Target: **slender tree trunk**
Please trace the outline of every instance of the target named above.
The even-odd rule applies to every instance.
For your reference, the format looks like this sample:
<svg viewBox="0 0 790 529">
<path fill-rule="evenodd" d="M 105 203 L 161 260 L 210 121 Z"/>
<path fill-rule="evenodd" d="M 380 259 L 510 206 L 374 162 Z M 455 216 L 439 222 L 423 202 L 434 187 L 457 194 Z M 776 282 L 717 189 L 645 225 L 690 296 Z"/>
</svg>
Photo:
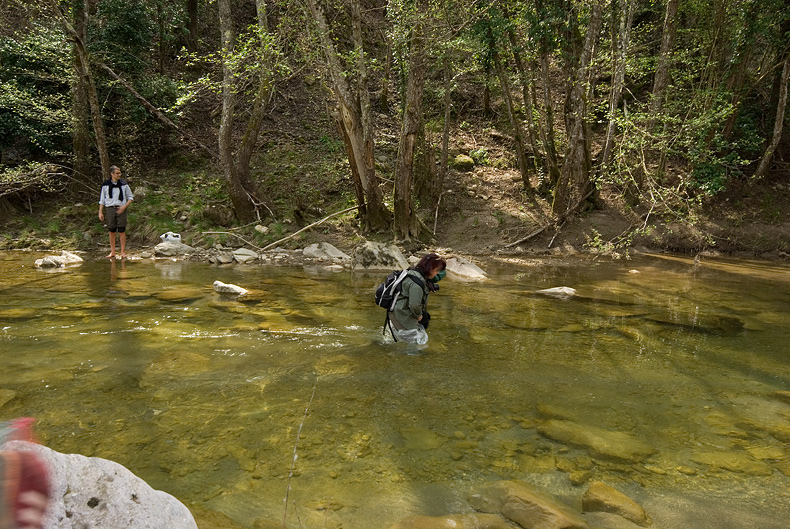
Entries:
<svg viewBox="0 0 790 529">
<path fill-rule="evenodd" d="M 219 131 L 219 153 L 227 188 L 237 219 L 244 224 L 256 220 L 256 210 L 251 198 L 246 191 L 239 178 L 233 154 L 232 138 L 236 100 L 235 75 L 227 59 L 234 52 L 235 42 L 235 33 L 231 11 L 231 0 L 217 0 L 221 36 L 222 68 L 223 75 L 222 86 L 222 110 Z"/>
<path fill-rule="evenodd" d="M 359 182 L 359 186 L 364 189 L 366 202 L 359 203 L 360 216 L 368 229 L 377 230 L 385 229 L 389 224 L 389 215 L 384 204 L 382 195 L 375 172 L 369 172 L 365 163 L 365 151 L 364 128 L 362 123 L 359 96 L 355 96 L 346 76 L 331 37 L 324 13 L 315 0 L 306 0 L 316 26 L 316 30 L 326 59 L 333 92 L 338 103 L 337 117 L 339 118 L 338 124 L 343 132 L 344 140 L 347 150 L 352 177 Z"/>
<path fill-rule="evenodd" d="M 49 0 L 48 4 L 53 13 L 60 21 L 66 31 L 70 35 L 74 45 L 75 59 L 74 64 L 76 73 L 85 88 L 90 109 L 95 141 L 102 167 L 102 178 L 106 178 L 109 173 L 110 161 L 106 141 L 106 137 L 99 99 L 90 65 L 90 58 L 85 44 L 85 40 L 76 30 L 69 19 L 60 9 L 55 0 Z"/>
<path fill-rule="evenodd" d="M 612 56 L 613 68 L 612 83 L 609 100 L 609 112 L 607 132 L 604 144 L 603 152 L 600 163 L 601 167 L 605 167 L 610 163 L 614 141 L 614 136 L 617 126 L 616 113 L 620 103 L 624 86 L 626 54 L 629 44 L 635 4 L 635 0 L 618 0 L 618 6 L 619 30 L 616 39 L 613 39 L 613 52 Z"/>
<path fill-rule="evenodd" d="M 393 58 L 392 51 L 392 46 L 390 38 L 386 35 L 383 36 L 386 42 L 386 48 L 384 61 L 384 67 L 381 84 L 380 110 L 385 113 L 389 111 L 389 87 L 391 72 L 391 67 Z"/>
<path fill-rule="evenodd" d="M 534 191 L 530 182 L 529 173 L 524 146 L 524 136 L 519 118 L 518 119 L 513 101 L 510 85 L 507 73 L 497 52 L 494 50 L 494 59 L 495 68 L 498 74 L 506 107 L 511 124 L 514 131 L 514 140 L 519 169 L 524 187 L 528 194 L 532 195 Z"/>
<path fill-rule="evenodd" d="M 587 112 L 588 70 L 602 22 L 603 0 L 597 0 L 593 4 L 586 36 L 570 92 L 569 103 L 571 110 L 569 117 L 568 145 L 562 168 L 561 177 L 555 192 L 553 211 L 557 214 L 563 214 L 577 201 L 588 194 L 593 185 L 590 174 L 589 138 L 587 132 L 586 116 Z"/>
<path fill-rule="evenodd" d="M 363 157 L 360 169 L 363 173 L 361 181 L 367 185 L 365 189 L 366 195 L 375 195 L 380 193 L 378 179 L 376 174 L 374 153 L 375 143 L 373 120 L 371 107 L 366 60 L 363 43 L 361 9 L 359 0 L 351 0 L 352 16 L 352 36 L 356 53 L 357 81 L 356 92 L 358 96 L 359 104 L 362 142 L 363 146 Z"/>
<path fill-rule="evenodd" d="M 439 169 L 434 196 L 438 198 L 443 191 L 449 165 L 449 146 L 450 128 L 452 105 L 452 89 L 453 73 L 451 60 L 445 56 L 444 61 L 444 93 L 443 98 L 444 114 L 440 160 Z"/>
<path fill-rule="evenodd" d="M 186 3 L 187 7 L 188 25 L 187 48 L 188 46 L 189 51 L 195 52 L 197 48 L 198 32 L 199 12 L 198 10 L 199 4 L 198 0 L 187 0 Z"/>
<path fill-rule="evenodd" d="M 521 83 L 522 91 L 522 95 L 525 107 L 527 127 L 527 132 L 533 155 L 534 167 L 537 172 L 540 168 L 539 160 L 540 152 L 536 130 L 533 91 L 534 83 L 531 70 L 526 68 L 522 59 L 520 51 L 521 47 L 518 42 L 515 32 L 511 28 L 508 32 L 513 52 L 513 56 Z M 548 168 L 548 164 L 544 157 L 543 162 L 543 166 Z"/>
<path fill-rule="evenodd" d="M 543 47 L 540 58 L 541 63 L 543 102 L 545 117 L 544 126 L 539 129 L 542 132 L 541 137 L 549 164 L 549 183 L 552 189 L 555 188 L 560 178 L 560 171 L 556 147 L 553 105 L 551 89 L 551 83 L 549 63 L 549 51 L 547 47 Z"/>
<path fill-rule="evenodd" d="M 486 67 L 484 74 L 483 110 L 484 116 L 488 118 L 492 116 L 491 104 L 490 83 L 490 68 Z"/>
<path fill-rule="evenodd" d="M 90 160 L 90 133 L 88 124 L 90 120 L 90 109 L 88 101 L 87 92 L 83 76 L 75 75 L 73 80 L 72 93 L 72 115 L 73 125 L 72 134 L 73 156 L 73 169 L 76 181 L 91 184 L 93 179 L 90 178 L 93 165 Z M 73 8 L 74 26 L 75 32 L 84 40 L 86 24 L 86 13 L 84 0 L 75 3 Z M 79 56 L 75 46 L 72 52 L 75 73 L 79 71 Z"/>
<path fill-rule="evenodd" d="M 165 69 L 166 43 L 165 45 L 165 22 L 162 2 L 157 2 L 156 6 L 157 14 L 158 44 L 158 71 L 160 75 L 164 75 Z"/>
<path fill-rule="evenodd" d="M 776 113 L 772 140 L 766 149 L 762 157 L 754 176 L 759 178 L 766 175 L 773 159 L 774 154 L 781 141 L 784 120 L 788 99 L 788 83 L 790 80 L 790 54 L 785 59 L 779 84 L 779 94 Z"/>
<path fill-rule="evenodd" d="M 394 225 L 396 236 L 403 240 L 408 240 L 419 235 L 418 231 L 419 223 L 413 208 L 412 195 L 413 166 L 421 120 L 421 110 L 426 67 L 423 37 L 421 27 L 418 25 L 412 29 L 411 49 L 406 99 L 398 152 L 398 160 L 395 178 L 394 209 Z"/>
<path fill-rule="evenodd" d="M 237 173 L 240 183 L 251 196 L 255 198 L 256 202 L 260 202 L 257 197 L 257 189 L 250 176 L 250 162 L 256 146 L 268 103 L 275 91 L 274 60 L 267 55 L 261 67 L 258 83 L 258 88 L 255 95 L 252 108 L 245 132 L 240 144 L 236 161 Z M 265 0 L 256 0 L 256 7 L 259 31 L 268 34 L 267 8 Z M 270 53 L 267 47 L 269 43 L 262 39 L 261 44 L 264 54 Z"/>
<path fill-rule="evenodd" d="M 679 0 L 667 0 L 662 34 L 662 38 L 652 92 L 652 97 L 650 105 L 649 112 L 652 117 L 649 123 L 649 129 L 652 129 L 655 124 L 655 120 L 663 105 L 665 96 L 665 92 L 669 84 L 669 74 L 672 61 L 672 56 L 677 23 L 677 15 Z"/>
</svg>

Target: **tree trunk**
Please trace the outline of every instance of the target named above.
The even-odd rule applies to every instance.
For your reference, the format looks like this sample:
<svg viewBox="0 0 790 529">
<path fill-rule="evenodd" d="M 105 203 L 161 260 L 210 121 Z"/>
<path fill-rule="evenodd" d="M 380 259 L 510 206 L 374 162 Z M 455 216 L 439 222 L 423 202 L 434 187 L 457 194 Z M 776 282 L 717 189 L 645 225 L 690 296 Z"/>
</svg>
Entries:
<svg viewBox="0 0 790 529">
<path fill-rule="evenodd" d="M 412 198 L 412 186 L 414 158 L 421 119 L 421 110 L 426 67 L 425 60 L 423 36 L 419 25 L 412 29 L 410 62 L 404 114 L 398 152 L 398 159 L 395 177 L 394 210 L 394 227 L 396 236 L 402 240 L 408 240 L 419 235 L 418 230 L 419 222 L 414 212 Z"/>
<path fill-rule="evenodd" d="M 374 131 L 368 82 L 368 77 L 363 42 L 361 20 L 361 9 L 359 0 L 351 0 L 352 14 L 352 35 L 356 52 L 357 80 L 356 92 L 358 97 L 359 103 L 361 131 L 363 151 L 362 163 L 358 165 L 362 175 L 361 181 L 365 187 L 365 194 L 369 196 L 371 194 L 380 196 L 380 190 L 375 168 L 374 150 L 375 146 Z"/>
<path fill-rule="evenodd" d="M 360 217 L 368 229 L 377 230 L 386 229 L 389 224 L 389 215 L 385 207 L 375 171 L 368 171 L 366 164 L 364 127 L 362 121 L 359 97 L 355 95 L 347 79 L 331 37 L 324 13 L 315 0 L 307 0 L 308 7 L 316 24 L 318 36 L 327 62 L 327 67 L 331 82 L 332 90 L 338 103 L 338 124 L 343 132 L 344 140 L 347 150 L 352 177 L 359 182 L 359 186 L 364 190 L 366 202 L 359 204 Z"/>
<path fill-rule="evenodd" d="M 257 197 L 257 189 L 250 176 L 250 162 L 255 149 L 267 106 L 268 102 L 274 94 L 275 86 L 274 73 L 275 69 L 274 60 L 267 56 L 262 64 L 256 93 L 247 126 L 236 157 L 236 169 L 239 182 L 251 199 L 255 201 L 256 205 L 262 203 Z M 265 0 L 256 0 L 256 7 L 259 31 L 268 33 L 267 11 Z M 268 43 L 262 40 L 261 47 L 265 50 Z"/>
<path fill-rule="evenodd" d="M 534 166 L 536 171 L 540 170 L 539 157 L 540 151 L 537 138 L 535 119 L 535 103 L 533 97 L 534 82 L 531 71 L 527 69 L 521 57 L 520 46 L 514 31 L 511 28 L 508 32 L 513 52 L 514 59 L 521 83 L 522 89 L 522 95 L 525 107 L 528 136 L 533 155 Z M 543 162 L 543 166 L 548 168 L 548 162 L 544 157 Z"/>
<path fill-rule="evenodd" d="M 554 119 L 549 62 L 549 51 L 547 46 L 544 42 L 540 55 L 543 93 L 543 102 L 545 117 L 544 126 L 539 128 L 541 134 L 541 138 L 549 165 L 549 177 L 548 182 L 553 190 L 559 181 L 560 177 L 560 171 L 556 148 L 554 125 Z"/>
<path fill-rule="evenodd" d="M 569 117 L 568 146 L 562 168 L 561 177 L 556 190 L 552 208 L 554 213 L 563 214 L 577 201 L 588 194 L 593 185 L 590 174 L 589 138 L 587 132 L 586 118 L 587 110 L 588 70 L 602 21 L 603 1 L 598 0 L 593 4 L 586 36 L 570 92 L 569 103 L 571 110 Z"/>
<path fill-rule="evenodd" d="M 443 97 L 444 115 L 440 161 L 434 194 L 438 199 L 444 188 L 449 166 L 449 147 L 450 127 L 452 104 L 452 82 L 453 78 L 452 63 L 448 57 L 444 58 L 444 93 Z"/>
<path fill-rule="evenodd" d="M 91 113 L 91 118 L 94 131 L 94 137 L 102 168 L 102 179 L 106 178 L 109 174 L 110 161 L 106 143 L 106 138 L 99 100 L 93 76 L 91 71 L 89 54 L 85 46 L 85 39 L 80 35 L 54 0 L 49 0 L 49 6 L 53 13 L 60 21 L 74 43 L 75 58 L 74 65 L 76 73 L 85 88 Z"/>
<path fill-rule="evenodd" d="M 497 52 L 494 50 L 493 57 L 494 63 L 500 82 L 503 96 L 508 114 L 514 133 L 514 139 L 516 155 L 518 160 L 518 165 L 525 191 L 532 196 L 534 191 L 530 182 L 529 173 L 524 146 L 524 136 L 519 118 L 518 119 L 513 101 L 510 85 L 507 73 Z"/>
<path fill-rule="evenodd" d="M 785 58 L 779 85 L 779 94 L 772 140 L 766 149 L 754 176 L 760 178 L 766 175 L 773 159 L 774 152 L 780 143 L 783 130 L 783 126 L 788 97 L 788 83 L 790 80 L 790 55 Z"/>
<path fill-rule="evenodd" d="M 222 63 L 222 110 L 218 138 L 220 159 L 226 183 L 228 193 L 233 204 L 234 211 L 239 222 L 248 223 L 256 220 L 256 212 L 253 204 L 238 176 L 234 159 L 232 145 L 232 137 L 236 98 L 235 75 L 228 61 L 223 58 Z M 218 9 L 221 38 L 221 49 L 223 57 L 228 57 L 233 54 L 235 43 L 235 32 L 231 15 L 231 0 L 218 0 Z"/>
<path fill-rule="evenodd" d="M 383 38 L 386 40 L 386 47 L 383 73 L 381 83 L 381 92 L 379 108 L 380 108 L 381 112 L 385 113 L 389 112 L 389 86 L 391 71 L 391 66 L 393 58 L 392 55 L 392 47 L 390 38 L 385 34 Z"/>
<path fill-rule="evenodd" d="M 87 94 L 87 88 L 81 75 L 75 75 L 73 80 L 72 93 L 72 104 L 73 126 L 72 134 L 73 156 L 73 168 L 75 181 L 91 185 L 95 179 L 90 178 L 93 166 L 90 160 L 90 146 L 91 142 L 89 129 L 90 111 Z M 75 32 L 84 40 L 86 24 L 86 13 L 84 0 L 75 3 L 73 8 L 74 26 Z M 79 56 L 75 46 L 71 53 L 75 72 L 79 71 Z"/>
<path fill-rule="evenodd" d="M 663 105 L 666 89 L 669 83 L 669 72 L 672 60 L 672 55 L 677 23 L 677 15 L 679 0 L 667 0 L 665 15 L 662 34 L 662 38 L 652 92 L 652 99 L 650 104 L 649 113 L 652 117 L 649 123 L 648 129 L 652 129 L 655 124 L 656 117 Z"/>
<path fill-rule="evenodd" d="M 616 113 L 620 103 L 624 86 L 626 54 L 629 44 L 635 4 L 635 0 L 618 0 L 619 31 L 616 39 L 613 38 L 613 51 L 612 58 L 613 64 L 612 83 L 609 100 L 609 111 L 607 132 L 600 164 L 601 167 L 605 167 L 610 163 L 617 124 Z"/>
<path fill-rule="evenodd" d="M 198 28 L 198 24 L 199 20 L 198 15 L 198 6 L 199 8 L 198 0 L 187 0 L 186 5 L 187 3 L 188 28 L 187 45 L 189 51 L 193 52 L 197 50 Z"/>
</svg>

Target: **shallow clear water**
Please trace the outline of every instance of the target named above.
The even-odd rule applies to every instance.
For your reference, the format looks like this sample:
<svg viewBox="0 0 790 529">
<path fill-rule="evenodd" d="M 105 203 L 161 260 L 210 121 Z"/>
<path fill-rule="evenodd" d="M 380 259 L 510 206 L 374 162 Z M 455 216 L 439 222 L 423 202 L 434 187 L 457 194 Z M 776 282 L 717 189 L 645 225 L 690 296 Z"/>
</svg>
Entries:
<svg viewBox="0 0 790 529">
<path fill-rule="evenodd" d="M 321 269 L 244 266 L 223 267 L 168 261 L 88 261 L 77 267 L 52 271 L 34 270 L 35 253 L 0 253 L 0 302 L 0 394 L 14 397 L 0 406 L 0 420 L 35 415 L 40 441 L 57 451 L 112 459 L 187 504 L 201 518 L 208 511 L 220 512 L 241 527 L 282 525 L 287 498 L 288 527 L 364 529 L 390 526 L 409 514 L 440 515 L 470 511 L 466 496 L 490 480 L 518 479 L 533 483 L 577 507 L 590 480 L 603 480 L 643 504 L 657 528 L 785 528 L 790 514 L 790 403 L 774 392 L 790 390 L 790 268 L 762 263 L 644 257 L 628 261 L 549 259 L 520 263 L 488 262 L 489 281 L 474 284 L 448 277 L 430 300 L 432 319 L 428 348 L 418 351 L 382 338 L 383 313 L 372 302 L 372 292 L 384 274 L 331 273 Z M 223 299 L 211 289 L 215 279 L 256 290 L 246 302 Z M 585 514 L 589 522 L 611 528 L 634 526 L 613 514 Z M 561 286 L 575 288 L 576 297 L 561 299 L 538 294 L 538 290 Z"/>
</svg>

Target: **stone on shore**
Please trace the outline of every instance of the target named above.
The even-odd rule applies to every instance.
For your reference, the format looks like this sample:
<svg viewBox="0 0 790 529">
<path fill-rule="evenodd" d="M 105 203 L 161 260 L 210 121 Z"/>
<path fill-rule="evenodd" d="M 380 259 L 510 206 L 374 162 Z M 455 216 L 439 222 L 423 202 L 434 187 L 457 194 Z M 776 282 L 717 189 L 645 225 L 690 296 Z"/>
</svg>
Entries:
<svg viewBox="0 0 790 529">
<path fill-rule="evenodd" d="M 192 253 L 196 250 L 192 247 L 183 243 L 174 241 L 168 241 L 166 242 L 161 242 L 154 247 L 154 254 L 158 257 L 174 257 Z"/>
<path fill-rule="evenodd" d="M 233 257 L 236 262 L 242 264 L 254 261 L 260 258 L 260 255 L 255 251 L 244 248 L 239 248 L 233 251 Z"/>
<path fill-rule="evenodd" d="M 582 507 L 584 512 L 603 512 L 615 514 L 642 526 L 648 526 L 653 522 L 640 505 L 624 494 L 610 486 L 600 481 L 592 482 L 582 498 Z"/>
<path fill-rule="evenodd" d="M 334 263 L 351 263 L 351 257 L 330 244 L 325 242 L 322 242 L 309 245 L 303 249 L 303 257 L 323 261 L 330 261 Z"/>
<path fill-rule="evenodd" d="M 110 460 L 73 454 L 63 454 L 37 444 L 20 441 L 14 441 L 3 444 L 2 449 L 34 452 L 41 458 L 49 471 L 51 496 L 42 529 L 122 528 L 129 529 L 197 529 L 196 522 L 188 509 L 174 497 L 162 491 L 155 490 L 123 466 Z"/>
<path fill-rule="evenodd" d="M 469 503 L 476 509 L 483 512 L 499 514 L 525 528 L 534 529 L 589 529 L 588 523 L 575 511 L 561 502 L 557 498 L 538 489 L 530 484 L 517 481 L 501 481 L 490 484 L 480 492 L 472 495 Z"/>
<path fill-rule="evenodd" d="M 653 447 L 627 433 L 608 430 L 602 428 L 580 424 L 565 420 L 549 420 L 539 426 L 537 431 L 545 436 L 564 443 L 588 448 L 593 456 L 635 463 L 643 460 L 655 452 Z"/>
<path fill-rule="evenodd" d="M 392 244 L 385 244 L 372 241 L 367 241 L 353 251 L 353 263 L 352 265 L 355 270 L 381 270 L 406 269 L 410 265 L 396 245 Z"/>
</svg>

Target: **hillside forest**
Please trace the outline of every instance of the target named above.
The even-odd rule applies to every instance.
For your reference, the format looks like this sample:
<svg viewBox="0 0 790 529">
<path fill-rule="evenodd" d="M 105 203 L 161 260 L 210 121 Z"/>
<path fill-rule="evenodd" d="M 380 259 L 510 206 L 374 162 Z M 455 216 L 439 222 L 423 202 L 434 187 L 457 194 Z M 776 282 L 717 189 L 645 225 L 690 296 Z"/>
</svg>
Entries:
<svg viewBox="0 0 790 529">
<path fill-rule="evenodd" d="M 734 189 L 761 188 L 772 174 L 787 174 L 790 151 L 787 104 L 790 73 L 790 5 L 781 0 L 0 0 L 0 215 L 5 223 L 56 197 L 59 204 L 94 203 L 111 165 L 119 165 L 135 186 L 148 188 L 146 214 L 150 233 L 169 229 L 174 216 L 225 228 L 274 223 L 274 232 L 253 234 L 265 243 L 283 235 L 285 217 L 300 226 L 349 207 L 360 232 L 388 234 L 401 241 L 426 240 L 451 174 L 476 166 L 510 171 L 518 188 L 515 197 L 527 209 L 541 201 L 555 222 L 600 206 L 603 190 L 639 220 L 633 230 L 648 229 L 652 219 L 667 218 L 692 222 L 703 203 Z M 494 142 L 459 145 L 458 138 L 471 131 Z M 158 188 L 171 189 L 168 198 L 156 194 Z"/>
</svg>

